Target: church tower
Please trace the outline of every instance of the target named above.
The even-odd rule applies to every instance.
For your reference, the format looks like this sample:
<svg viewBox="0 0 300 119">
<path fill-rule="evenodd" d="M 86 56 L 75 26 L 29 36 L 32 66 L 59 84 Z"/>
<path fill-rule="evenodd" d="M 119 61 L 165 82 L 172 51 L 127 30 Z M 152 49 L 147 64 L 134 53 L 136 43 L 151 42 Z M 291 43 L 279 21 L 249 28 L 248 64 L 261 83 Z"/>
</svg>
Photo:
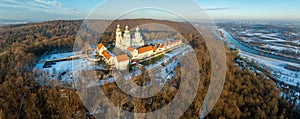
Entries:
<svg viewBox="0 0 300 119">
<path fill-rule="evenodd" d="M 136 28 L 135 37 L 132 45 L 136 47 L 139 47 L 144 45 L 144 42 L 141 35 L 139 31 L 140 30 L 139 27 Z"/>
<path fill-rule="evenodd" d="M 125 27 L 124 36 L 123 35 L 124 39 L 123 41 L 122 41 L 125 46 L 127 47 L 131 46 L 131 37 L 129 29 L 128 31 L 128 26 Z"/>
<path fill-rule="evenodd" d="M 139 31 L 139 27 L 136 28 L 135 37 L 137 39 L 141 39 L 141 36 Z"/>
<path fill-rule="evenodd" d="M 126 26 L 125 29 L 124 33 L 124 37 L 126 40 L 130 40 L 130 31 L 128 30 L 128 26 Z"/>
<path fill-rule="evenodd" d="M 122 39 L 122 32 L 120 28 L 120 25 L 117 25 L 116 34 L 116 43 L 122 43 L 120 42 Z"/>
</svg>

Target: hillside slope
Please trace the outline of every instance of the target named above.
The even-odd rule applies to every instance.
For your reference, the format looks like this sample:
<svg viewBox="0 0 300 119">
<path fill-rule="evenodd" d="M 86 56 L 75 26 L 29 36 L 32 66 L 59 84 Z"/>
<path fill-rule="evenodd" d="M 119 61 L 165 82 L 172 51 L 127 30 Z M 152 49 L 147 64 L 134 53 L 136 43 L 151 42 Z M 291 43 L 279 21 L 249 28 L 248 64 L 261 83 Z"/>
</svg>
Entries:
<svg viewBox="0 0 300 119">
<path fill-rule="evenodd" d="M 32 70 L 36 59 L 45 52 L 53 49 L 68 48 L 72 48 L 78 30 L 82 21 L 48 21 L 50 22 L 36 23 L 19 26 L 11 26 L 1 27 L 0 32 L 1 45 L 0 66 L 1 70 L 0 75 L 0 116 L 4 118 L 16 118 L 19 116 L 23 118 L 93 118 L 93 116 L 85 113 L 87 111 L 82 103 L 75 90 L 69 89 L 62 86 L 54 86 L 54 82 L 49 81 L 53 86 L 42 86 L 35 82 Z M 300 116 L 295 113 L 294 105 L 286 103 L 286 101 L 280 99 L 274 83 L 266 79 L 262 76 L 255 76 L 252 72 L 245 69 L 240 70 L 234 63 L 234 59 L 236 54 L 228 52 L 226 57 L 227 62 L 226 81 L 221 95 L 216 105 L 206 118 L 296 118 Z M 133 20 L 124 20 L 114 21 L 101 38 L 104 41 L 113 42 L 114 33 L 111 33 L 117 24 L 126 24 L 132 27 L 147 23 L 162 23 L 175 29 L 184 36 L 194 49 L 198 59 L 199 70 L 201 78 L 196 97 L 192 104 L 181 118 L 197 118 L 210 81 L 211 68 L 210 63 L 210 57 L 207 48 L 203 39 L 190 24 L 184 23 L 146 19 L 137 19 Z M 148 112 L 149 110 L 140 103 L 141 112 Z M 69 97 L 67 98 L 60 96 L 63 93 Z M 160 100 L 170 100 L 163 97 L 162 95 Z M 176 93 L 176 92 L 166 92 L 171 94 Z"/>
</svg>

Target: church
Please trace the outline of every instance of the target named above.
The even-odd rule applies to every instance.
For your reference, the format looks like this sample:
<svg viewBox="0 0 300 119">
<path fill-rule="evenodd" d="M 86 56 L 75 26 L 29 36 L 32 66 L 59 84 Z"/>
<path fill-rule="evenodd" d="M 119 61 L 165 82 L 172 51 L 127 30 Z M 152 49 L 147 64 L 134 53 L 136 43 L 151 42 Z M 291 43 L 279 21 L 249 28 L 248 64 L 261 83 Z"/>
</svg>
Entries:
<svg viewBox="0 0 300 119">
<path fill-rule="evenodd" d="M 128 31 L 128 26 L 125 27 L 125 30 L 123 35 L 122 32 L 120 28 L 120 25 L 117 25 L 116 34 L 116 39 L 115 44 L 116 44 L 115 46 L 123 51 L 126 51 L 129 47 L 138 48 L 142 46 L 144 46 L 144 40 L 143 40 L 140 32 L 139 31 L 139 27 L 137 27 L 134 35 L 134 38 L 131 37 L 131 34 L 129 30 Z"/>
<path fill-rule="evenodd" d="M 132 39 L 131 34 L 129 30 L 128 31 L 128 26 L 125 26 L 124 35 L 120 27 L 120 25 L 117 25 L 116 34 L 115 44 L 115 48 L 121 49 L 122 53 L 123 54 L 120 54 L 116 55 L 109 51 L 108 50 L 102 43 L 99 43 L 96 49 L 97 53 L 104 58 L 107 64 L 111 65 L 115 65 L 116 68 L 120 70 L 126 70 L 128 67 L 129 63 L 133 60 L 137 60 L 144 59 L 150 57 L 155 54 L 164 53 L 164 51 L 171 50 L 173 48 L 182 44 L 181 40 L 175 40 L 171 39 L 155 43 L 153 42 L 154 40 L 150 43 L 146 43 L 149 45 L 145 45 L 145 42 L 142 37 L 140 31 L 139 27 L 137 27 L 133 38 Z"/>
</svg>

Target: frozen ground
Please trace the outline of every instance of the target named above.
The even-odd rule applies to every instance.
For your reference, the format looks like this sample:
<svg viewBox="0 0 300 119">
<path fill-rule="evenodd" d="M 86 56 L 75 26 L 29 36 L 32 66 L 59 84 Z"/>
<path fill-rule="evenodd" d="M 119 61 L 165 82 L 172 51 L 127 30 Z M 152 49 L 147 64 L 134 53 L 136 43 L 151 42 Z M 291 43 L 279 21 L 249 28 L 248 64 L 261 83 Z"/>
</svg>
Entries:
<svg viewBox="0 0 300 119">
<path fill-rule="evenodd" d="M 103 67 L 96 65 L 95 66 L 95 62 L 90 61 L 85 58 L 77 59 L 73 60 L 61 61 L 56 62 L 52 64 L 48 67 L 44 68 L 43 67 L 45 64 L 46 63 L 42 61 L 54 60 L 53 59 L 69 57 L 80 53 L 78 52 L 70 52 L 66 53 L 54 54 L 47 55 L 42 58 L 40 62 L 37 63 L 34 69 L 35 73 L 39 74 L 43 74 L 46 75 L 47 79 L 55 80 L 59 79 L 63 82 L 74 82 L 73 79 L 74 73 L 76 73 L 78 71 L 86 70 L 103 69 Z"/>
<path fill-rule="evenodd" d="M 285 68 L 284 68 L 286 64 L 293 65 L 291 66 L 296 66 L 300 67 L 300 65 L 298 64 L 287 62 L 279 60 L 269 58 L 261 56 L 251 54 L 246 52 L 240 51 L 240 55 L 245 58 L 246 56 L 250 61 L 252 60 L 261 66 L 267 66 L 271 73 L 282 81 L 288 84 L 292 85 L 297 86 L 297 83 L 300 83 L 300 72 L 297 72 L 289 70 Z"/>
<path fill-rule="evenodd" d="M 274 44 L 270 45 L 269 44 L 262 46 L 262 47 L 270 49 L 277 51 L 279 51 L 279 52 L 284 50 L 287 51 L 294 52 L 300 54 L 300 46 L 299 48 L 297 47 L 293 47 L 289 45 Z"/>
<path fill-rule="evenodd" d="M 163 63 L 164 62 L 169 60 L 179 54 L 182 53 L 186 52 L 191 50 L 191 47 L 186 45 L 183 46 L 172 51 L 165 54 L 166 58 L 163 59 L 155 63 L 145 67 L 147 70 L 151 70 L 156 67 L 157 67 Z"/>
<path fill-rule="evenodd" d="M 300 35 L 295 33 L 290 33 L 290 35 L 288 35 L 285 33 L 277 32 L 265 30 L 261 30 L 251 29 L 251 28 L 246 30 L 245 29 L 241 29 L 241 32 L 235 31 L 233 31 L 235 34 L 237 36 L 244 42 L 251 45 L 252 46 L 257 49 L 262 51 L 271 53 L 272 54 L 281 55 L 292 58 L 300 59 L 300 39 L 294 38 L 293 40 L 289 40 L 292 35 L 296 36 Z"/>
<path fill-rule="evenodd" d="M 64 58 L 76 55 L 80 55 L 80 52 L 67 52 L 69 53 L 51 54 L 51 53 L 41 58 L 41 59 L 36 65 L 34 69 L 35 73 L 41 75 L 41 73 L 43 77 L 40 77 L 36 80 L 40 80 L 42 85 L 43 83 L 44 76 L 46 79 L 55 80 L 59 80 L 63 82 L 71 83 L 75 82 L 75 77 L 77 76 L 78 72 L 86 70 L 88 71 L 98 69 L 105 69 L 104 66 L 96 64 L 96 62 L 90 61 L 86 58 L 75 59 L 71 60 L 63 61 L 58 61 L 48 65 L 49 67 L 42 67 L 45 65 L 45 61 L 53 60 L 61 58 Z M 151 72 L 150 70 L 155 69 L 155 71 L 160 71 L 162 72 L 155 72 L 160 75 L 162 81 L 163 78 L 165 80 L 162 82 L 165 82 L 173 77 L 175 73 L 175 72 L 172 71 L 178 66 L 178 61 L 175 61 L 174 57 L 178 55 L 183 55 L 188 52 L 192 49 L 188 46 L 185 45 L 165 54 L 166 58 L 163 59 L 149 66 L 145 66 L 146 70 Z M 89 81 L 87 86 L 92 86 L 101 85 L 105 83 L 106 82 L 114 82 L 115 77 L 116 78 L 122 78 L 117 76 L 112 77 L 108 77 L 108 75 L 107 74 L 106 79 L 102 80 L 97 80 Z M 122 77 L 126 80 L 133 77 L 133 76 L 137 76 L 142 74 L 141 70 L 137 68 L 134 72 L 123 74 Z M 167 62 L 168 62 L 163 68 L 161 64 Z M 85 82 L 84 78 L 82 81 Z"/>
</svg>

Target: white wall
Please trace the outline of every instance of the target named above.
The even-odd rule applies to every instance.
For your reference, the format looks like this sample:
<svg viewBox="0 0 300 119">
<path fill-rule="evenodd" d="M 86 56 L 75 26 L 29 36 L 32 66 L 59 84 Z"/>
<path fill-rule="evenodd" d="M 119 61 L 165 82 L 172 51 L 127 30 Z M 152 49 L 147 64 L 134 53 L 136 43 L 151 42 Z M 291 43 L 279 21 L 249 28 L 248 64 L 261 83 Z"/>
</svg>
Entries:
<svg viewBox="0 0 300 119">
<path fill-rule="evenodd" d="M 116 58 L 116 63 L 115 64 L 117 69 L 122 70 L 126 70 L 128 68 L 129 60 L 127 60 L 122 62 L 118 62 Z"/>
</svg>

